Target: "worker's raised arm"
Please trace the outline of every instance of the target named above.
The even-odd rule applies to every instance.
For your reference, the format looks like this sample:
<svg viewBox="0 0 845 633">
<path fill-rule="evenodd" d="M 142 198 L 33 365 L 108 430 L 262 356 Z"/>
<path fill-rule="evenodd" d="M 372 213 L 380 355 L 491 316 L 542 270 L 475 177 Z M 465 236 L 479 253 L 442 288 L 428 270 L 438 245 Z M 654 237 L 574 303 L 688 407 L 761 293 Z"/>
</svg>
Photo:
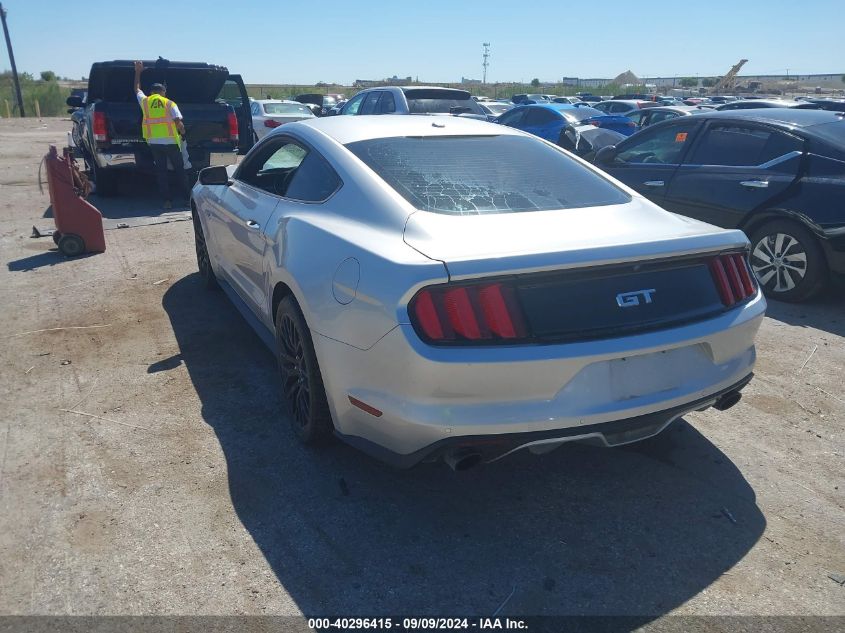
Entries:
<svg viewBox="0 0 845 633">
<path fill-rule="evenodd" d="M 144 68 L 142 61 L 135 61 L 134 91 L 136 95 L 140 90 L 140 80 L 141 74 Z"/>
</svg>

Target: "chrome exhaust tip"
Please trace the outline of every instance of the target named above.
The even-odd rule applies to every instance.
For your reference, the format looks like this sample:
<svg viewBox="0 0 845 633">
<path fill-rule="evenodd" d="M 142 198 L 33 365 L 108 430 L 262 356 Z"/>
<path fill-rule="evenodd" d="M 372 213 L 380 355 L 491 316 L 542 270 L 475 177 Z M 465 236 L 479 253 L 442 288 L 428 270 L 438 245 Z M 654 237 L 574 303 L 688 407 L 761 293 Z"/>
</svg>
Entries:
<svg viewBox="0 0 845 633">
<path fill-rule="evenodd" d="M 478 452 L 469 448 L 460 448 L 446 453 L 443 458 L 446 463 L 452 470 L 456 472 L 469 470 L 482 462 L 482 455 Z"/>
<path fill-rule="evenodd" d="M 720 411 L 724 411 L 734 406 L 740 401 L 742 396 L 740 391 L 733 391 L 720 397 L 713 406 L 716 409 Z"/>
</svg>

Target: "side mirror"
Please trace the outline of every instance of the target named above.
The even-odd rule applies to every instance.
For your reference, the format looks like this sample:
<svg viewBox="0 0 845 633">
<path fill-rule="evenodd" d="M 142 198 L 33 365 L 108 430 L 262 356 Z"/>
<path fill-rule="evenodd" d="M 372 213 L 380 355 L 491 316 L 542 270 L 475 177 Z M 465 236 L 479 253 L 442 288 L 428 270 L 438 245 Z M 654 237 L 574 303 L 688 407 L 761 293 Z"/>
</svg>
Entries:
<svg viewBox="0 0 845 633">
<path fill-rule="evenodd" d="M 231 182 L 227 170 L 225 166 L 211 166 L 201 170 L 199 176 L 199 182 L 204 185 L 229 185 Z"/>
<path fill-rule="evenodd" d="M 66 100 L 66 105 L 73 108 L 78 108 L 83 107 L 83 101 L 81 97 L 77 95 L 71 95 Z"/>
<path fill-rule="evenodd" d="M 596 164 L 608 164 L 613 162 L 618 154 L 618 148 L 614 145 L 610 145 L 601 148 L 597 151 L 593 162 Z"/>
</svg>

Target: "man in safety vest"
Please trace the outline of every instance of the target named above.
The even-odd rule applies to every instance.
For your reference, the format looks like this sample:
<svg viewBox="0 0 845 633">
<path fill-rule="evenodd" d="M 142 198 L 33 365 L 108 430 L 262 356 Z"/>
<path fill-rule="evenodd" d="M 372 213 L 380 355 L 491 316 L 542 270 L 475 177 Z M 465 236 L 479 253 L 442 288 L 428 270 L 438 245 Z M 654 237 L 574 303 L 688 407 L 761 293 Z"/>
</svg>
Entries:
<svg viewBox="0 0 845 633">
<path fill-rule="evenodd" d="M 159 190 L 165 201 L 164 209 L 172 208 L 170 189 L 168 181 L 168 159 L 175 170 L 181 190 L 180 194 L 187 200 L 188 196 L 188 186 L 180 143 L 185 132 L 182 116 L 176 103 L 166 97 L 166 87 L 159 83 L 153 83 L 150 88 L 150 96 L 145 95 L 140 86 L 140 77 L 144 68 L 142 62 L 136 60 L 134 87 L 142 113 L 142 133 L 152 153 L 155 165 L 156 176 Z"/>
</svg>

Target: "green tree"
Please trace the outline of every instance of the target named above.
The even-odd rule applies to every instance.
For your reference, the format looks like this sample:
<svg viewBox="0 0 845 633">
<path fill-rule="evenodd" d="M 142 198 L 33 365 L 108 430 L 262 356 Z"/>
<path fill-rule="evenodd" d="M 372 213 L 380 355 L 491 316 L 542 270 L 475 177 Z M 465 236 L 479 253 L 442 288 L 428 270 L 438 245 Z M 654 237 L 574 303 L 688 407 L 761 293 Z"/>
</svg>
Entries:
<svg viewBox="0 0 845 633">
<path fill-rule="evenodd" d="M 41 71 L 40 76 L 42 81 L 49 82 L 58 80 L 56 74 L 50 70 L 45 71 Z"/>
<path fill-rule="evenodd" d="M 540 80 L 537 78 L 535 78 L 530 81 L 532 87 L 536 88 L 540 86 Z"/>
<path fill-rule="evenodd" d="M 716 85 L 718 81 L 718 78 L 717 78 L 707 77 L 709 78 L 705 78 L 701 81 L 703 86 L 708 88 L 712 87 Z"/>
<path fill-rule="evenodd" d="M 841 78 L 841 80 L 844 84 L 845 82 L 845 76 L 844 74 Z"/>
<path fill-rule="evenodd" d="M 690 88 L 698 85 L 698 79 L 691 77 L 685 77 L 680 79 L 680 85 L 686 88 Z"/>
</svg>

